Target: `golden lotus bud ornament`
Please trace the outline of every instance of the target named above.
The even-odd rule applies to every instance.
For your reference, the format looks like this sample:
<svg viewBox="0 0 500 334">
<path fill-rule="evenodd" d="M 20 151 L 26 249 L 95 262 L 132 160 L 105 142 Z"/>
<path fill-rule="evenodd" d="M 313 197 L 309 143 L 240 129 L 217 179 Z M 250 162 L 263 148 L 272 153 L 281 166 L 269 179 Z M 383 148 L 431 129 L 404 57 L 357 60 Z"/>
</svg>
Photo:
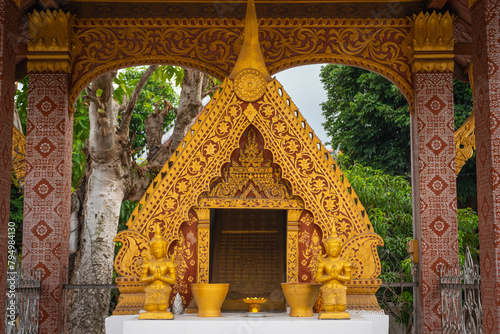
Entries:
<svg viewBox="0 0 500 334">
<path fill-rule="evenodd" d="M 146 312 L 139 315 L 140 320 L 164 319 L 168 320 L 174 318 L 173 314 L 167 311 L 169 303 L 170 295 L 172 290 L 170 285 L 175 283 L 176 275 L 175 265 L 173 259 L 168 260 L 166 256 L 166 249 L 167 245 L 166 241 L 161 235 L 159 224 L 156 224 L 154 237 L 150 240 L 150 247 L 151 259 L 144 259 L 142 267 L 141 282 L 148 284 L 145 290 L 145 306 Z"/>
</svg>

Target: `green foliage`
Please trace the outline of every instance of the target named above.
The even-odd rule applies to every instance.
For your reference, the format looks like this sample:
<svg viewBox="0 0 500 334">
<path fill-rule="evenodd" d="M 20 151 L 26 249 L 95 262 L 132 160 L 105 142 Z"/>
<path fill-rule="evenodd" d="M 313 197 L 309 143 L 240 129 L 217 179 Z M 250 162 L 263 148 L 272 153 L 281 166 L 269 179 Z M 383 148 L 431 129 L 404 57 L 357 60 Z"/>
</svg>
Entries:
<svg viewBox="0 0 500 334">
<path fill-rule="evenodd" d="M 364 206 L 376 233 L 380 235 L 384 241 L 384 247 L 401 262 L 407 258 L 406 247 L 407 240 L 413 239 L 412 196 L 410 181 L 401 176 L 392 176 L 368 166 L 363 166 L 359 164 L 354 164 L 343 171 Z M 464 259 L 466 246 L 470 249 L 472 256 L 479 259 L 479 242 L 477 237 L 478 229 L 478 217 L 476 212 L 468 208 L 458 210 L 458 219 L 459 253 L 460 259 Z M 348 158 L 340 155 L 341 166 Z M 401 265 L 404 267 L 408 267 L 406 263 Z"/>
<path fill-rule="evenodd" d="M 127 230 L 127 228 L 126 224 L 138 203 L 138 201 L 133 201 L 125 200 L 124 202 L 123 200 L 120 210 L 120 214 L 119 219 L 118 232 L 125 230 Z"/>
<path fill-rule="evenodd" d="M 378 74 L 359 68 L 331 64 L 323 67 L 320 76 L 329 100 L 321 104 L 326 121 L 324 127 L 331 140 L 329 144 L 351 157 L 351 163 L 356 163 L 382 170 L 388 174 L 409 176 L 411 169 L 410 116 L 407 102 L 402 93 L 390 82 Z M 472 92 L 469 84 L 454 80 L 454 93 L 455 127 L 457 130 L 472 113 Z M 472 160 L 466 167 L 458 178 L 457 190 L 460 207 L 470 206 L 476 208 L 476 193 L 475 164 Z"/>
<path fill-rule="evenodd" d="M 157 70 L 154 72 L 152 77 L 153 81 L 165 84 L 169 83 L 171 87 L 172 86 L 180 86 L 184 78 L 184 71 L 181 67 L 171 66 L 159 66 Z"/>
<path fill-rule="evenodd" d="M 392 176 L 385 173 L 381 170 L 359 164 L 354 164 L 344 171 L 347 178 L 364 206 L 376 233 L 380 235 L 384 241 L 384 249 L 390 253 L 397 260 L 395 265 L 399 268 L 393 268 L 395 263 L 383 263 L 384 268 L 383 275 L 388 276 L 403 270 L 403 266 L 402 262 L 408 257 L 407 252 L 407 241 L 413 238 L 412 206 L 411 189 L 410 183 L 403 176 Z M 391 280 L 390 277 L 381 277 L 385 280 Z M 406 265 L 404 269 L 408 270 L 412 268 Z"/>
<path fill-rule="evenodd" d="M 410 168 L 410 153 L 409 149 L 410 135 L 409 115 L 407 101 L 397 88 L 384 78 L 377 74 L 358 68 L 339 65 L 327 65 L 321 71 L 320 78 L 327 92 L 328 100 L 321 104 L 326 121 L 323 125 L 331 140 L 329 144 L 350 156 L 353 160 L 365 165 L 369 165 L 377 169 L 381 169 L 391 174 L 406 174 Z"/>
<path fill-rule="evenodd" d="M 81 180 L 84 174 L 87 158 L 84 149 L 89 135 L 90 125 L 88 115 L 88 104 L 82 97 L 85 93 L 84 91 L 76 101 L 75 106 L 75 111 L 73 117 L 73 132 L 72 155 L 72 191 L 78 188 L 80 180 Z"/>
<path fill-rule="evenodd" d="M 161 66 L 148 81 L 141 92 L 133 112 L 130 127 L 130 133 L 132 134 L 131 143 L 132 151 L 135 151 L 134 158 L 139 156 L 142 148 L 146 147 L 146 140 L 144 124 L 146 117 L 152 113 L 158 108 L 161 110 L 165 107 L 165 103 L 170 102 L 173 106 L 177 106 L 178 102 L 178 95 L 175 91 L 170 83 L 171 79 L 175 82 L 182 81 L 183 75 L 183 70 L 179 68 L 170 66 Z M 135 86 L 146 68 L 144 67 L 136 67 L 132 68 L 128 68 L 118 74 L 114 82 L 117 86 L 115 90 L 114 97 L 118 103 L 122 103 L 124 96 L 130 97 Z M 164 123 L 164 132 L 173 126 L 176 114 L 171 112 L 166 117 Z M 168 81 L 157 81 L 154 79 L 166 80 Z M 159 72 L 164 74 L 156 74 Z"/>
<path fill-rule="evenodd" d="M 469 83 L 465 83 L 458 80 L 454 79 L 453 87 L 454 91 L 454 102 L 455 124 L 455 131 L 468 119 L 472 112 L 473 103 L 473 99 L 471 87 Z"/>
<path fill-rule="evenodd" d="M 477 213 L 469 208 L 464 209 L 459 209 L 457 213 L 458 223 L 458 233 L 459 251 L 459 255 L 460 263 L 463 264 L 465 258 L 466 248 L 468 247 L 471 253 L 472 258 L 479 264 L 479 259 L 478 218 Z"/>
</svg>

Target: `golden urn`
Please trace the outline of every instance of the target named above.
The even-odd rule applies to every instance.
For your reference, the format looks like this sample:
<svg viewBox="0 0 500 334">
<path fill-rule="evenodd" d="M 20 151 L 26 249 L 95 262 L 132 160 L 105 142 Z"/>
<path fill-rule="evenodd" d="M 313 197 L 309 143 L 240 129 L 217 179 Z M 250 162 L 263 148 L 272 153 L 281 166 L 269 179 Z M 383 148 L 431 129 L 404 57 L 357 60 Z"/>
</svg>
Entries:
<svg viewBox="0 0 500 334">
<path fill-rule="evenodd" d="M 198 309 L 198 317 L 221 317 L 221 307 L 225 299 L 228 292 L 229 287 L 229 283 L 209 283 L 205 284 L 197 283 L 191 283 L 191 289 L 192 293 L 197 305 Z"/>
<path fill-rule="evenodd" d="M 321 284 L 315 283 L 281 283 L 282 289 L 287 302 L 290 307 L 290 317 L 313 317 L 313 307 L 317 300 L 320 292 L 320 288 Z"/>
</svg>

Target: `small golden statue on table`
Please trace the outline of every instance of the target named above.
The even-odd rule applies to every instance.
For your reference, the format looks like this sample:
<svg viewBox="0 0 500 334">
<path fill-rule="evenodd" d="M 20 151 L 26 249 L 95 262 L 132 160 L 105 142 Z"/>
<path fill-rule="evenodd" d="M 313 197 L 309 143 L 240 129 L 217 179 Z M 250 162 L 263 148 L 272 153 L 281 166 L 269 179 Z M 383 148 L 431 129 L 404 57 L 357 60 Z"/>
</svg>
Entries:
<svg viewBox="0 0 500 334">
<path fill-rule="evenodd" d="M 316 273 L 316 280 L 323 284 L 321 288 L 324 312 L 319 314 L 319 319 L 350 319 L 349 313 L 345 312 L 347 306 L 346 285 L 351 279 L 351 263 L 340 257 L 342 241 L 333 230 L 331 234 L 324 243 L 327 253 L 325 258 L 320 254 L 318 257 L 318 263 Z"/>
<path fill-rule="evenodd" d="M 151 259 L 145 259 L 142 267 L 141 282 L 149 284 L 145 289 L 145 306 L 146 312 L 139 315 L 139 320 L 164 319 L 174 319 L 173 313 L 167 311 L 170 295 L 172 290 L 169 285 L 175 283 L 176 273 L 174 262 L 166 258 L 166 241 L 161 235 L 159 224 L 156 224 L 154 237 L 150 240 L 150 250 L 152 257 Z"/>
</svg>

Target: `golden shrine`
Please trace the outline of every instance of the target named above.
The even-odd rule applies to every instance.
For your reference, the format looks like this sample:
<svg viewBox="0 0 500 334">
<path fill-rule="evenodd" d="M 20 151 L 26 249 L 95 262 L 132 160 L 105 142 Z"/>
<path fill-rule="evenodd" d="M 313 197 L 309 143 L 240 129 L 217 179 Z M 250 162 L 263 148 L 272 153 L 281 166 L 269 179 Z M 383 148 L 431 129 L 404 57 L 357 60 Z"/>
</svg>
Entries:
<svg viewBox="0 0 500 334">
<path fill-rule="evenodd" d="M 172 295 L 180 293 L 186 306 L 191 300 L 190 283 L 231 283 L 223 310 L 248 310 L 240 298 L 255 295 L 269 300 L 261 308 L 271 310 L 284 310 L 285 305 L 280 283 L 314 282 L 318 258 L 324 253 L 323 241 L 333 232 L 343 245 L 339 255 L 353 264 L 347 287 L 347 309 L 380 311 L 375 294 L 381 283 L 379 276 L 381 269 L 376 247 L 383 244 L 382 239 L 375 233 L 362 205 L 338 165 L 316 137 L 280 83 L 268 74 L 259 45 L 257 21 L 253 1 L 249 1 L 244 33 L 245 37 L 239 57 L 232 72 L 203 111 L 176 152 L 154 180 L 127 223 L 128 230 L 119 233 L 114 240 L 123 244 L 115 260 L 115 269 L 120 276 L 116 281 L 121 292 L 119 303 L 114 314 L 134 314 L 144 307 L 144 283 L 140 281 L 142 260 L 150 256 L 149 242 L 158 224 L 162 237 L 166 239 L 177 269 L 177 276 Z"/>
</svg>

